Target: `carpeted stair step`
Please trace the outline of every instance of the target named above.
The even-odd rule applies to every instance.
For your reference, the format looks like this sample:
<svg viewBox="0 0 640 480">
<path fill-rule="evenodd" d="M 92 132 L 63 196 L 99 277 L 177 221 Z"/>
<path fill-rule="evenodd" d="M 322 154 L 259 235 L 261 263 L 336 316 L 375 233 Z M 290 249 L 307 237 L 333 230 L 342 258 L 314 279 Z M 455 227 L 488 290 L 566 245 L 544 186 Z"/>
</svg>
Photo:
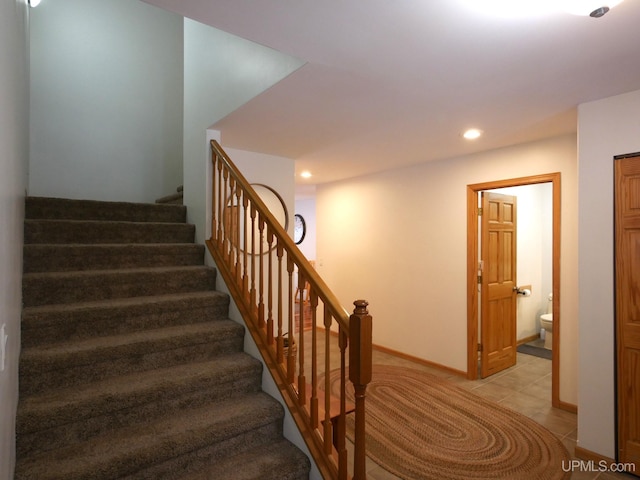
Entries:
<svg viewBox="0 0 640 480">
<path fill-rule="evenodd" d="M 153 370 L 80 386 L 74 389 L 48 391 L 27 398 L 20 406 L 17 417 L 18 456 L 22 456 L 59 448 L 83 441 L 97 435 L 103 435 L 112 430 L 162 417 L 184 409 L 196 407 L 208 402 L 219 401 L 260 391 L 262 364 L 245 353 L 236 353 L 208 361 Z"/>
<path fill-rule="evenodd" d="M 229 319 L 199 324 L 174 326 L 107 337 L 98 337 L 90 339 L 24 349 L 21 354 L 20 374 L 21 378 L 20 389 L 21 394 L 30 395 L 51 389 L 67 388 L 120 375 L 192 362 L 205 361 L 224 354 L 241 351 L 243 347 L 244 327 Z"/>
<path fill-rule="evenodd" d="M 67 220 L 34 219 L 25 221 L 24 232 L 24 244 L 113 244 L 142 243 L 193 243 L 195 234 L 195 225 L 183 223 L 136 222 L 114 221 Z"/>
<path fill-rule="evenodd" d="M 177 480 L 211 480 L 223 478 L 227 480 L 299 480 L 308 479 L 310 463 L 307 457 L 288 441 L 284 440 L 277 443 L 268 445 L 260 449 L 254 450 L 230 457 L 197 473 L 184 476 Z"/>
<path fill-rule="evenodd" d="M 216 269 L 204 266 L 204 247 L 193 245 L 195 226 L 186 224 L 186 208 L 179 205 L 104 202 L 28 197 L 26 203 L 23 290 L 22 346 L 20 364 L 20 397 L 16 422 L 16 459 L 15 480 L 79 479 L 164 480 L 215 478 L 308 479 L 309 460 L 282 436 L 283 405 L 261 392 L 262 364 L 243 352 L 244 327 L 228 319 L 229 296 L 216 291 Z"/>
<path fill-rule="evenodd" d="M 173 267 L 65 272 L 30 273 L 23 275 L 23 302 L 26 307 L 111 299 L 147 296 L 154 294 L 161 295 L 175 293 L 182 293 L 215 289 L 216 269 L 204 266 L 188 266 L 184 267 Z"/>
<path fill-rule="evenodd" d="M 23 273 L 30 273 L 59 271 L 75 271 L 97 269 L 113 269 L 170 266 L 202 265 L 204 257 L 204 246 L 191 243 L 177 243 L 175 244 L 29 244 L 24 245 L 23 266 Z"/>
<path fill-rule="evenodd" d="M 31 456 L 20 458 L 16 465 L 15 480 L 64 480 L 75 479 L 110 480 L 119 478 L 156 480 L 173 476 L 173 472 L 185 472 L 201 470 L 204 465 L 211 464 L 243 451 L 249 451 L 281 439 L 282 406 L 269 396 L 260 393 L 185 410 L 157 421 L 119 429 L 81 443 Z"/>
<path fill-rule="evenodd" d="M 140 331 L 148 328 L 152 329 L 175 325 L 182 325 L 227 318 L 229 297 L 220 291 L 208 291 L 161 295 L 54 305 L 47 305 L 24 308 L 22 320 L 22 347 L 27 348 L 42 345 Z"/>
<path fill-rule="evenodd" d="M 186 221 L 186 207 L 179 205 L 165 205 L 123 202 L 111 202 L 40 197 L 27 197 L 25 203 L 25 219 L 63 219 L 137 222 L 153 222 L 182 223 Z"/>
</svg>

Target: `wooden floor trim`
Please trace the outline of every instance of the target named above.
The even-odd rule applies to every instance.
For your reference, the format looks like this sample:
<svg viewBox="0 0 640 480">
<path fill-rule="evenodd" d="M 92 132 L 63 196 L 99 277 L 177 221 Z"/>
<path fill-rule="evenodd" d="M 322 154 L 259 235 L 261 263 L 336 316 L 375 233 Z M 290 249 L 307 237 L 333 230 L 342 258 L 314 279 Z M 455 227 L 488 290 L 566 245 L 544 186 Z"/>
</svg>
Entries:
<svg viewBox="0 0 640 480">
<path fill-rule="evenodd" d="M 433 362 L 423 359 L 401 352 L 385 347 L 379 345 L 373 344 L 373 349 L 405 359 L 425 366 L 432 367 L 447 373 L 466 378 L 467 374 L 466 372 L 449 367 Z"/>
</svg>

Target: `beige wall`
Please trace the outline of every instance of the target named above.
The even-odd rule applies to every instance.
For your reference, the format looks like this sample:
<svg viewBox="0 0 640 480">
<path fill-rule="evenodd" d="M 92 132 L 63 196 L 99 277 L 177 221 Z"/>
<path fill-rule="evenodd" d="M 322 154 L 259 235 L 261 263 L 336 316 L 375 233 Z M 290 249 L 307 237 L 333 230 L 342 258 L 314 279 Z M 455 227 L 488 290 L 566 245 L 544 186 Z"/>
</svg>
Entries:
<svg viewBox="0 0 640 480">
<path fill-rule="evenodd" d="M 562 174 L 561 325 L 561 401 L 577 404 L 577 216 L 576 139 L 573 134 L 548 140 L 386 172 L 317 186 L 317 268 L 347 308 L 351 310 L 353 299 L 362 298 L 368 299 L 374 320 L 374 343 L 462 371 L 466 371 L 467 354 L 466 281 L 466 186 L 470 184 L 556 172 Z"/>
<path fill-rule="evenodd" d="M 580 376 L 578 429 L 579 433 L 578 446 L 588 450 L 611 458 L 615 458 L 615 389 L 614 368 L 615 358 L 614 337 L 613 198 L 613 156 L 640 151 L 640 91 L 630 93 L 580 105 L 579 110 L 579 208 L 580 240 L 579 244 L 580 332 Z"/>
</svg>

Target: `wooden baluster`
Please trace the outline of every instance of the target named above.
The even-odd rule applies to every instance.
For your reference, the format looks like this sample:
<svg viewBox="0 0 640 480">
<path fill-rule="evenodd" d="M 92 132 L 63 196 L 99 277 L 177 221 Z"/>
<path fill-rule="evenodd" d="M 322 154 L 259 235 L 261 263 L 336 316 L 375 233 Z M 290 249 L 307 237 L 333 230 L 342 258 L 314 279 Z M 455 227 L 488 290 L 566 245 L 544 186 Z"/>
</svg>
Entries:
<svg viewBox="0 0 640 480">
<path fill-rule="evenodd" d="M 217 193 L 216 184 L 216 170 L 217 166 L 216 164 L 217 156 L 214 151 L 212 154 L 211 184 L 212 189 L 211 194 L 211 224 L 210 241 L 216 241 L 216 235 L 217 225 L 219 217 L 217 213 L 216 200 Z"/>
<path fill-rule="evenodd" d="M 293 327 L 293 321 L 294 313 L 293 305 L 295 296 L 293 290 L 293 278 L 294 264 L 292 259 L 289 255 L 287 258 L 288 286 L 288 293 L 287 297 L 288 309 L 288 352 L 286 362 L 287 360 L 287 379 L 290 384 L 294 384 L 295 374 L 295 357 L 293 353 L 294 339 L 295 337 Z"/>
<path fill-rule="evenodd" d="M 256 272 L 255 257 L 256 227 L 256 215 L 257 213 L 255 208 L 252 203 L 251 208 L 251 279 L 250 302 L 252 312 L 256 307 Z"/>
<path fill-rule="evenodd" d="M 277 343 L 277 361 L 279 364 L 283 364 L 283 347 L 284 349 L 283 340 L 283 302 L 282 279 L 283 269 L 282 262 L 283 252 L 284 250 L 282 244 L 278 241 L 276 249 L 278 261 L 278 270 L 277 274 L 278 280 L 277 306 L 278 312 L 277 322 L 278 326 Z"/>
<path fill-rule="evenodd" d="M 267 228 L 268 264 L 267 293 L 267 343 L 272 346 L 274 342 L 274 331 L 273 308 L 273 268 L 272 264 L 273 254 L 272 249 L 274 236 L 270 227 Z"/>
<path fill-rule="evenodd" d="M 317 429 L 319 425 L 318 412 L 318 400 L 317 391 L 318 387 L 317 374 L 317 348 L 316 325 L 316 310 L 318 303 L 318 297 L 311 287 L 308 293 L 311 307 L 312 325 L 312 330 L 311 334 L 312 338 L 311 353 L 311 380 L 312 388 L 310 405 L 311 425 L 313 429 Z"/>
<path fill-rule="evenodd" d="M 241 291 L 246 294 L 248 291 L 248 284 L 249 280 L 248 275 L 248 234 L 247 230 L 249 213 L 248 212 L 249 199 L 245 192 L 243 192 L 243 208 L 244 220 L 242 228 L 243 236 L 243 261 L 242 278 Z"/>
<path fill-rule="evenodd" d="M 331 385 L 330 381 L 331 363 L 331 330 L 332 318 L 325 304 L 324 312 L 325 342 L 325 385 L 324 389 L 325 393 L 325 404 L 324 408 L 325 412 L 324 425 L 323 423 L 324 431 L 324 449 L 326 454 L 331 455 L 333 448 L 333 431 L 330 412 L 331 406 Z"/>
<path fill-rule="evenodd" d="M 233 247 L 234 243 L 235 219 L 234 197 L 235 193 L 235 179 L 230 176 L 228 186 L 229 192 L 227 201 L 228 203 L 228 222 L 226 235 L 228 262 L 233 272 L 233 259 L 234 254 Z"/>
<path fill-rule="evenodd" d="M 368 303 L 364 300 L 356 300 L 354 312 L 350 317 L 349 331 L 350 335 L 349 342 L 349 379 L 353 383 L 355 392 L 355 442 L 354 465 L 354 480 L 362 480 L 366 478 L 365 463 L 366 459 L 365 436 L 365 405 L 366 389 L 372 378 L 372 319 L 367 310 Z"/>
<path fill-rule="evenodd" d="M 230 253 L 229 253 L 233 276 L 236 277 L 236 262 L 238 242 L 239 211 L 236 199 L 236 191 L 237 187 L 235 178 L 231 177 L 229 185 L 230 189 L 229 199 L 230 211 L 230 226 L 228 238 L 229 238 Z"/>
<path fill-rule="evenodd" d="M 348 453 L 346 447 L 346 357 L 345 353 L 348 345 L 348 334 L 341 326 L 339 330 L 340 368 L 341 372 L 340 379 L 340 413 L 337 422 L 337 443 L 336 447 L 338 454 L 338 475 L 340 480 L 346 480 L 348 477 Z"/>
<path fill-rule="evenodd" d="M 235 279 L 240 289 L 242 285 L 241 276 L 241 240 L 240 242 L 241 234 L 241 219 L 245 218 L 241 211 L 241 185 L 235 185 L 235 217 L 234 240 L 234 246 L 235 256 L 234 254 Z"/>
<path fill-rule="evenodd" d="M 305 279 L 300 270 L 298 270 L 298 290 L 299 294 L 298 303 L 299 318 L 298 323 L 298 335 L 299 339 L 298 352 L 299 362 L 298 388 L 299 396 L 298 400 L 300 405 L 305 405 L 306 401 L 306 380 L 304 368 L 304 354 L 305 350 L 304 339 L 304 331 L 303 327 L 304 321 L 304 310 L 303 306 L 304 300 L 304 288 L 299 288 L 305 285 Z"/>
<path fill-rule="evenodd" d="M 216 240 L 218 248 L 222 253 L 223 250 L 223 224 L 224 194 L 223 183 L 222 162 L 218 160 L 218 188 L 217 192 L 218 194 L 217 204 L 218 212 L 217 235 Z M 218 159 L 217 155 L 215 159 Z"/>
<path fill-rule="evenodd" d="M 259 286 L 258 291 L 259 295 L 258 312 L 259 328 L 265 328 L 266 324 L 264 306 L 264 280 L 265 275 L 264 262 L 264 245 L 265 237 L 264 235 L 265 223 L 260 214 L 258 215 L 259 223 L 258 227 L 259 231 L 259 261 L 258 278 Z"/>
<path fill-rule="evenodd" d="M 223 247 L 222 251 L 225 257 L 226 263 L 230 264 L 229 257 L 230 250 L 229 247 L 229 235 L 231 212 L 228 208 L 229 207 L 227 198 L 227 194 L 229 190 L 229 174 L 227 169 L 225 168 L 223 172 L 224 180 L 224 199 L 223 208 L 228 211 L 224 212 L 224 217 L 223 240 Z"/>
</svg>

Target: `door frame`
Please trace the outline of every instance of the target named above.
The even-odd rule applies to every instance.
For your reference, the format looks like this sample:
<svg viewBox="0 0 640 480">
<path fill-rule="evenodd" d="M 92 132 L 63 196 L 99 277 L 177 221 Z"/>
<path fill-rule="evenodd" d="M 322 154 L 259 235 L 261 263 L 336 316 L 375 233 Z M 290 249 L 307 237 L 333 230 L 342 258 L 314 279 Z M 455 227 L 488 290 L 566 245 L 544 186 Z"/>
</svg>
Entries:
<svg viewBox="0 0 640 480">
<path fill-rule="evenodd" d="M 560 359 L 560 279 L 561 217 L 561 176 L 560 172 L 467 185 L 467 379 L 472 380 L 478 379 L 478 340 L 479 336 L 478 327 L 478 295 L 477 280 L 479 260 L 478 248 L 479 244 L 478 233 L 479 226 L 478 217 L 478 204 L 479 192 L 492 189 L 530 185 L 544 183 L 552 183 L 552 208 L 553 212 L 552 245 L 552 278 L 553 308 L 552 375 L 552 407 L 569 409 L 560 402 L 559 395 L 560 377 L 559 373 Z"/>
</svg>

